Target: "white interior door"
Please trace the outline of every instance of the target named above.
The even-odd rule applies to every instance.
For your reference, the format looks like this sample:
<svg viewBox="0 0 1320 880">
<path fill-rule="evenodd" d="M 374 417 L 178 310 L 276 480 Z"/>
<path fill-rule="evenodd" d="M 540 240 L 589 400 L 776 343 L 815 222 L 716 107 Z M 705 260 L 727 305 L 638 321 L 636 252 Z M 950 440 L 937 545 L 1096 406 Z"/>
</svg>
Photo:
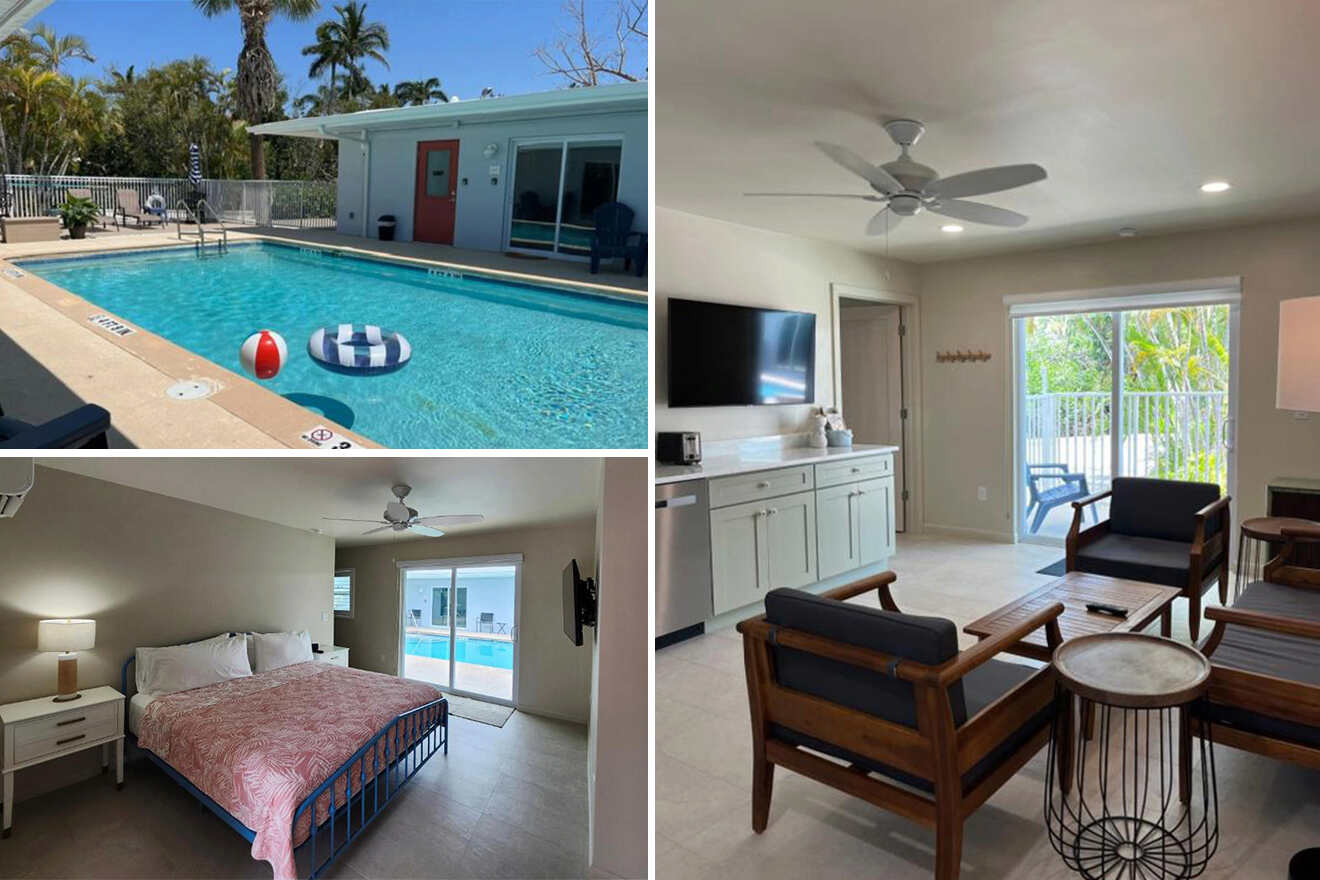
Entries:
<svg viewBox="0 0 1320 880">
<path fill-rule="evenodd" d="M 900 451 L 895 455 L 895 525 L 897 531 L 904 531 L 903 477 L 905 445 L 903 441 L 902 357 L 900 332 L 901 318 L 900 307 L 895 305 L 847 306 L 840 309 L 840 330 L 842 397 L 846 422 L 854 433 L 854 442 L 897 445 Z"/>
</svg>

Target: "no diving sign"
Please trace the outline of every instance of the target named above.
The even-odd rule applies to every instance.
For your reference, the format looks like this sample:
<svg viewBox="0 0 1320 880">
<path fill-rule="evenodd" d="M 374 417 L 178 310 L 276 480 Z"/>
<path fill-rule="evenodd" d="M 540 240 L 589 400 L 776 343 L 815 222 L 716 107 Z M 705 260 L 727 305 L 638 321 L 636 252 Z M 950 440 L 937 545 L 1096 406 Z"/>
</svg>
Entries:
<svg viewBox="0 0 1320 880">
<path fill-rule="evenodd" d="M 319 425 L 302 433 L 301 438 L 310 445 L 318 449 L 343 450 L 359 448 L 357 444 L 346 436 L 342 435 L 323 425 Z"/>
</svg>

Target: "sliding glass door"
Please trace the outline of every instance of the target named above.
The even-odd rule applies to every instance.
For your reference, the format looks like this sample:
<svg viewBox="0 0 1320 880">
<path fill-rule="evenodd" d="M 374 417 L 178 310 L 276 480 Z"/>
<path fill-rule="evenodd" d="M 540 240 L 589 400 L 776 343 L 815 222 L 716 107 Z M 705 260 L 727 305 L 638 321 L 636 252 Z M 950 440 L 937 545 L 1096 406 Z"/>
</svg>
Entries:
<svg viewBox="0 0 1320 880">
<path fill-rule="evenodd" d="M 1070 502 L 1108 489 L 1115 474 L 1218 483 L 1227 493 L 1232 476 L 1232 326 L 1236 305 L 1172 305 L 1168 307 L 1029 315 L 1013 319 L 1016 362 L 1016 460 L 1020 465 L 1016 531 L 1021 538 L 1059 542 L 1067 533 L 1074 515 Z M 1107 503 L 1101 501 L 1083 524 L 1106 517 Z"/>
<path fill-rule="evenodd" d="M 616 139 L 586 139 L 516 144 L 508 245 L 513 250 L 554 253 L 580 257 L 589 256 L 596 208 L 617 200 L 622 146 Z"/>
<path fill-rule="evenodd" d="M 520 555 L 456 560 L 435 560 L 400 563 L 401 626 L 400 661 L 403 676 L 432 683 L 446 690 L 512 705 L 516 699 L 518 604 L 521 568 Z"/>
</svg>

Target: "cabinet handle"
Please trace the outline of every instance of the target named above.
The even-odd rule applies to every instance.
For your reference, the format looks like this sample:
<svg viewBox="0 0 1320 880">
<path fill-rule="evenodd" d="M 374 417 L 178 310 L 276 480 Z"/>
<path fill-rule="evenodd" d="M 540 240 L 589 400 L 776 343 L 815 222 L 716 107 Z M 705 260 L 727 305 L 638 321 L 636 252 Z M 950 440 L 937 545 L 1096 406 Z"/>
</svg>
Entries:
<svg viewBox="0 0 1320 880">
<path fill-rule="evenodd" d="M 61 746 L 85 738 L 86 734 L 85 733 L 61 740 L 57 740 L 56 745 Z"/>
<path fill-rule="evenodd" d="M 768 511 L 768 515 L 772 516 L 774 515 L 778 512 L 777 508 L 770 508 Z"/>
<path fill-rule="evenodd" d="M 851 470 L 852 473 L 859 473 L 861 472 L 861 468 L 857 467 L 852 467 Z"/>
<path fill-rule="evenodd" d="M 757 481 L 756 487 L 760 489 L 765 489 L 770 487 L 771 483 L 768 481 Z"/>
<path fill-rule="evenodd" d="M 80 717 L 57 722 L 56 726 L 58 727 L 76 723 L 81 722 L 86 720 L 86 716 L 82 716 Z"/>
</svg>

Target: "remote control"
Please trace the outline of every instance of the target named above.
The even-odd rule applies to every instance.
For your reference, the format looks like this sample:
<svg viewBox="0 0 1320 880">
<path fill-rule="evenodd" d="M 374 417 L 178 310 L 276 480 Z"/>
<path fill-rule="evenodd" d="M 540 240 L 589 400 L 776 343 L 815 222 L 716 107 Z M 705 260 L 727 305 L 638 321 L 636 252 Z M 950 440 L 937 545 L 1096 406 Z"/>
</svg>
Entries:
<svg viewBox="0 0 1320 880">
<path fill-rule="evenodd" d="M 1123 607 L 1100 603 L 1088 603 L 1086 607 L 1089 611 L 1125 619 L 1128 615 L 1128 609 Z"/>
</svg>

